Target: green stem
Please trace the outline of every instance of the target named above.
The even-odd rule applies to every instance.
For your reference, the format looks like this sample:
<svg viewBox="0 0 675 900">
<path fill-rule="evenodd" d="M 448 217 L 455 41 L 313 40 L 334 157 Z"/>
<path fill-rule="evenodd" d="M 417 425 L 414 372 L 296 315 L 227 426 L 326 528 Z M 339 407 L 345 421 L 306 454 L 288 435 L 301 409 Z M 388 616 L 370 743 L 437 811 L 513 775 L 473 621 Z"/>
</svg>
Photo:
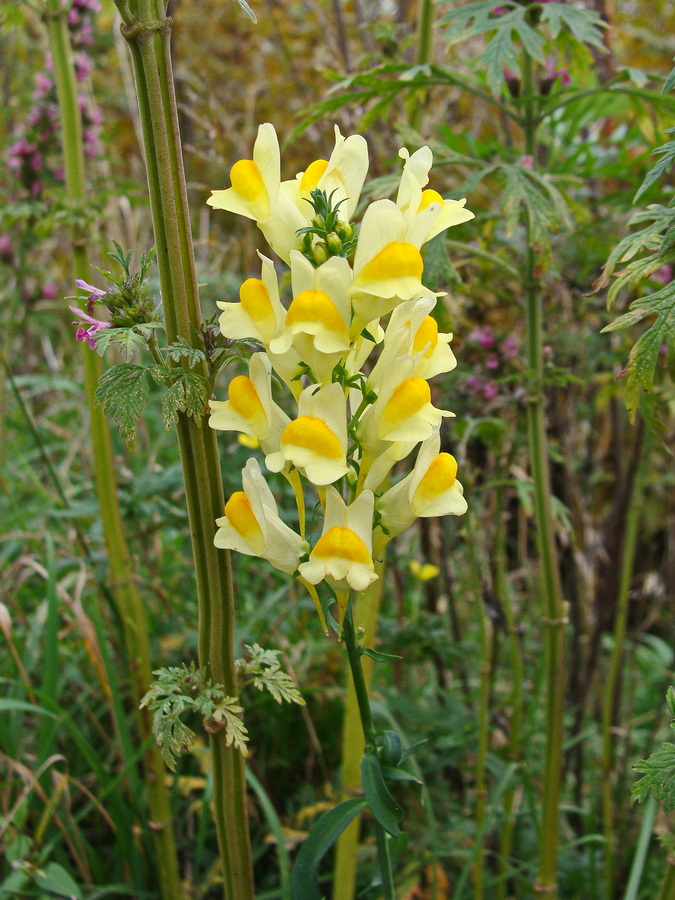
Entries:
<svg viewBox="0 0 675 900">
<path fill-rule="evenodd" d="M 543 642 L 545 654 L 546 734 L 538 880 L 536 888 L 540 900 L 552 900 L 556 897 L 559 809 L 562 761 L 564 694 L 564 636 L 565 614 L 553 525 L 548 447 L 544 408 L 542 297 L 540 284 L 536 274 L 536 258 L 529 221 L 526 217 L 526 239 L 527 245 L 525 266 L 526 334 L 528 373 L 527 410 L 530 467 L 533 484 L 537 546 L 541 569 Z M 523 93 L 525 152 L 536 163 L 536 129 L 531 57 L 525 52 L 523 68 Z"/>
<path fill-rule="evenodd" d="M 111 588 L 123 627 L 126 650 L 130 658 L 133 692 L 136 706 L 149 686 L 152 678 L 148 629 L 144 605 L 137 586 L 125 534 L 117 495 L 111 437 L 108 422 L 94 401 L 94 393 L 102 371 L 101 359 L 83 343 L 85 383 L 95 470 L 95 481 L 110 571 L 115 576 Z M 45 13 L 60 112 L 67 198 L 73 211 L 84 209 L 86 200 L 81 118 L 77 98 L 77 87 L 67 20 L 68 8 L 58 0 L 48 0 Z M 145 824 L 150 829 L 157 859 L 161 894 L 167 900 L 180 900 L 183 895 L 172 825 L 172 817 L 165 769 L 159 748 L 153 744 L 144 758 L 145 778 L 151 821 Z M 75 277 L 89 279 L 90 273 L 86 234 L 77 217 L 72 227 L 73 269 Z M 143 742 L 153 733 L 148 713 L 139 711 L 137 715 Z"/>
<path fill-rule="evenodd" d="M 200 308 L 170 53 L 171 20 L 146 0 L 131 7 L 138 20 L 121 28 L 131 50 L 142 128 L 151 209 L 168 342 L 182 337 L 195 347 L 202 347 Z M 234 598 L 229 554 L 214 548 L 215 519 L 223 514 L 224 498 L 215 431 L 197 426 L 193 418 L 181 415 L 176 425 L 193 547 L 199 609 L 199 661 L 214 681 L 224 685 L 227 695 L 238 695 L 234 659 Z M 247 809 L 244 761 L 239 751 L 227 744 L 225 731 L 210 736 L 213 764 L 213 806 L 223 871 L 224 896 L 229 900 L 253 900 L 254 893 Z M 199 373 L 208 376 L 205 363 Z"/>
<path fill-rule="evenodd" d="M 494 543 L 494 588 L 504 613 L 511 663 L 511 695 L 510 699 L 511 713 L 508 758 L 511 763 L 516 763 L 520 757 L 523 711 L 523 664 L 520 641 L 507 572 L 506 545 L 506 531 L 503 515 L 505 487 L 501 486 L 496 490 L 495 505 L 497 513 Z M 507 789 L 504 794 L 503 805 L 504 817 L 500 840 L 500 878 L 497 890 L 497 900 L 505 900 L 508 893 L 507 874 L 510 869 L 510 860 L 516 819 L 514 807 L 516 796 L 516 786 Z"/>
<path fill-rule="evenodd" d="M 614 896 L 614 854 L 616 846 L 614 803 L 614 741 L 613 728 L 616 712 L 616 697 L 624 655 L 624 648 L 629 602 L 629 592 L 636 552 L 638 532 L 644 506 L 644 489 L 649 462 L 648 441 L 644 436 L 644 426 L 641 422 L 642 432 L 638 439 L 638 468 L 634 478 L 630 501 L 628 505 L 627 520 L 620 562 L 620 572 L 615 623 L 613 637 L 613 647 L 604 687 L 602 714 L 602 756 L 601 761 L 602 783 L 602 806 L 603 832 L 605 840 L 605 895 L 608 899 Z"/>
<path fill-rule="evenodd" d="M 353 679 L 349 677 L 347 687 L 342 732 L 341 763 L 341 786 L 344 799 L 349 799 L 360 786 L 360 761 L 364 751 L 364 740 Z M 353 900 L 355 892 L 357 867 L 357 855 L 361 816 L 357 816 L 339 836 L 336 845 L 332 894 L 333 900 Z M 376 562 L 376 572 L 380 577 L 355 599 L 353 613 L 357 618 L 362 629 L 362 641 L 367 646 L 374 646 L 381 599 L 385 562 Z M 367 657 L 361 660 L 367 690 L 369 691 L 374 661 Z"/>
<path fill-rule="evenodd" d="M 667 868 L 657 900 L 675 900 L 675 863 L 669 858 L 667 862 Z"/>
<path fill-rule="evenodd" d="M 373 722 L 368 693 L 368 689 L 361 661 L 361 651 L 357 643 L 353 619 L 352 604 L 350 599 L 344 618 L 342 634 L 346 649 L 365 740 L 365 753 L 374 753 L 376 749 L 376 733 Z M 393 876 L 386 833 L 379 823 L 375 821 L 375 828 L 379 862 L 383 886 L 383 895 L 386 900 L 395 900 Z"/>
<path fill-rule="evenodd" d="M 489 744 L 489 702 L 491 678 L 491 637 L 484 602 L 482 581 L 478 562 L 475 551 L 476 539 L 473 516 L 469 514 L 467 521 L 467 548 L 472 576 L 474 605 L 479 636 L 480 654 L 479 670 L 480 674 L 477 717 L 477 730 L 478 740 L 475 761 L 475 829 L 479 845 L 476 849 L 473 868 L 474 900 L 484 900 L 484 838 L 487 804 L 487 792 L 486 769 Z"/>
</svg>

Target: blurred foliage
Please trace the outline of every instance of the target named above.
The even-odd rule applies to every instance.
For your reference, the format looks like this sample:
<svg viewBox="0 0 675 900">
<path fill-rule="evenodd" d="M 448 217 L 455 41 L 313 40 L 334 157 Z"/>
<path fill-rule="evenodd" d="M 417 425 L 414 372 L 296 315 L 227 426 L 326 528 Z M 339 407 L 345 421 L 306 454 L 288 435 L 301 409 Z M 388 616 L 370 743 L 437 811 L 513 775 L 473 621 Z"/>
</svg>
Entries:
<svg viewBox="0 0 675 900">
<path fill-rule="evenodd" d="M 600 334 L 611 318 L 591 286 L 615 248 L 616 260 L 643 238 L 634 231 L 618 251 L 634 210 L 633 197 L 656 160 L 651 154 L 673 122 L 673 102 L 658 96 L 675 54 L 675 7 L 666 0 L 590 0 L 582 5 L 610 21 L 601 38 L 608 52 L 577 53 L 570 41 L 556 41 L 554 66 L 568 70 L 573 86 L 553 83 L 534 172 L 521 164 L 524 151 L 517 123 L 495 111 L 493 97 L 517 88 L 502 79 L 499 56 L 489 85 L 478 61 L 487 46 L 480 33 L 456 44 L 440 22 L 433 31 L 433 65 L 416 70 L 416 2 L 311 1 L 294 4 L 257 0 L 255 26 L 234 0 L 206 0 L 198 4 L 172 2 L 175 70 L 205 318 L 215 314 L 215 300 L 231 298 L 257 263 L 251 232 L 205 206 L 208 190 L 227 186 L 231 163 L 249 153 L 259 122 L 272 121 L 282 136 L 315 119 L 284 151 L 287 179 L 332 145 L 333 122 L 347 135 L 367 122 L 375 190 L 385 197 L 396 185 L 378 178 L 401 146 L 429 142 L 436 158 L 433 187 L 448 196 L 466 196 L 478 219 L 432 247 L 435 289 L 449 291 L 435 310 L 444 330 L 454 330 L 459 369 L 433 390 L 449 393 L 457 418 L 445 439 L 457 455 L 475 519 L 476 543 L 458 523 L 425 522 L 391 550 L 380 647 L 406 659 L 374 668 L 377 720 L 414 742 L 427 739 L 414 758 L 426 787 L 401 786 L 410 844 L 399 879 L 410 897 L 454 896 L 447 884 L 468 884 L 476 843 L 474 774 L 480 658 L 475 598 L 483 597 L 492 634 L 487 866 L 495 874 L 505 790 L 517 788 L 511 883 L 513 896 L 527 897 L 536 853 L 537 789 L 542 748 L 542 662 L 533 557 L 531 494 L 524 449 L 521 263 L 525 240 L 520 211 L 525 203 L 544 255 L 541 277 L 546 296 L 546 373 L 557 531 L 570 618 L 565 799 L 560 884 L 564 898 L 612 900 L 603 893 L 598 794 L 600 739 L 597 709 L 615 621 L 618 574 L 635 469 L 644 464 L 648 471 L 615 716 L 616 752 L 612 782 L 617 810 L 617 890 L 625 885 L 643 812 L 629 804 L 634 762 L 660 744 L 661 712 L 656 701 L 672 678 L 674 553 L 673 387 L 661 354 L 652 393 L 635 404 L 655 439 L 645 460 L 641 426 L 631 427 L 624 412 L 622 373 L 641 323 L 668 290 L 651 276 L 663 265 L 641 270 L 636 310 L 625 334 Z M 37 5 L 4 0 L 0 6 L 1 97 L 0 288 L 2 354 L 14 375 L 0 374 L 0 518 L 0 748 L 0 895 L 154 896 L 156 859 L 136 835 L 147 814 L 139 772 L 127 658 L 105 584 L 111 580 L 103 555 L 72 320 L 65 201 L 57 172 L 36 199 L 7 167 L 8 150 L 34 108 L 35 75 L 45 71 L 45 35 Z M 286 847 L 294 852 L 314 817 L 335 803 L 343 681 L 341 648 L 323 638 L 311 602 L 259 561 L 237 556 L 239 643 L 276 648 L 308 705 L 280 708 L 271 696 L 247 688 L 242 697 L 251 747 L 250 765 L 281 822 Z M 115 453 L 122 506 L 151 623 L 156 666 L 180 666 L 197 655 L 188 527 L 175 445 L 165 431 L 157 386 L 150 384 L 133 454 L 116 435 Z M 102 109 L 101 151 L 89 166 L 91 257 L 103 267 L 112 239 L 140 254 L 152 246 L 126 49 L 108 1 L 97 19 L 90 76 L 82 88 Z M 195 898 L 219 897 L 215 841 L 209 820 L 209 757 L 197 741 L 170 780 L 185 884 Z M 280 858 L 263 805 L 251 800 L 257 889 L 278 891 Z M 642 196 L 645 249 L 658 250 L 665 231 L 658 216 L 672 197 L 673 175 L 666 165 Z M 507 754 L 513 718 L 510 638 L 515 631 L 522 652 L 526 697 L 520 757 Z M 237 490 L 248 447 L 220 438 L 226 492 Z M 645 900 L 656 895 L 662 860 L 649 854 L 642 883 Z M 516 626 L 508 627 L 498 567 L 502 550 Z M 367 835 L 362 845 L 365 890 L 373 848 Z M 438 3 L 439 16 L 456 12 L 458 4 Z M 545 81 L 548 47 L 535 77 Z M 464 88 L 473 78 L 485 97 Z"/>
</svg>

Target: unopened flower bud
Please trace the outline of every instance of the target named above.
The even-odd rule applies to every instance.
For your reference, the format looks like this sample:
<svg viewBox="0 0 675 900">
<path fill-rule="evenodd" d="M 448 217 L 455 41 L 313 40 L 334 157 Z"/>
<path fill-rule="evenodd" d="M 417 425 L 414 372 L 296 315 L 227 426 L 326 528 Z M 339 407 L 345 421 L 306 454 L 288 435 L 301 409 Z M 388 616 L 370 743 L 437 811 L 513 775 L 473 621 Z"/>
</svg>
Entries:
<svg viewBox="0 0 675 900">
<path fill-rule="evenodd" d="M 329 253 L 326 244 L 322 242 L 315 244 L 313 250 L 313 254 L 315 262 L 320 265 L 327 261 L 329 257 Z"/>
<path fill-rule="evenodd" d="M 316 214 L 312 220 L 312 224 L 315 228 L 320 229 L 325 229 L 326 224 L 324 216 L 320 214 Z"/>
<path fill-rule="evenodd" d="M 332 232 L 327 235 L 326 240 L 326 244 L 330 252 L 334 255 L 340 254 L 342 247 L 342 241 L 339 235 L 335 232 Z"/>
</svg>

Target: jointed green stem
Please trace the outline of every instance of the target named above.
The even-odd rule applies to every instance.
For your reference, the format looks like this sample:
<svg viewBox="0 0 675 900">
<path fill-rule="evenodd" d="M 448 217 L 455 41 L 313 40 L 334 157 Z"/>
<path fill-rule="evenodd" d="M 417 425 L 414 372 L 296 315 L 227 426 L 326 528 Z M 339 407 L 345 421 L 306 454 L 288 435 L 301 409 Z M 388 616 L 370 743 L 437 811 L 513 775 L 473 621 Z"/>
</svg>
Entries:
<svg viewBox="0 0 675 900">
<path fill-rule="evenodd" d="M 556 896 L 559 809 L 562 757 L 564 693 L 564 635 L 565 615 L 553 526 L 549 465 L 544 406 L 542 300 L 536 272 L 536 258 L 531 236 L 529 222 L 526 218 L 526 237 L 527 243 L 525 273 L 526 329 L 528 376 L 527 410 L 530 469 L 533 482 L 537 545 L 541 569 L 543 623 L 546 677 L 546 738 L 538 883 L 538 896 L 544 900 L 553 900 Z M 523 70 L 523 89 L 525 152 L 534 159 L 536 154 L 536 130 L 531 58 L 525 52 Z"/>
<path fill-rule="evenodd" d="M 101 359 L 83 343 L 85 383 L 95 467 L 95 480 L 110 571 L 113 575 L 112 592 L 122 623 L 126 649 L 131 663 L 133 692 L 137 703 L 148 688 L 152 678 L 148 629 L 143 602 L 137 587 L 124 531 L 117 494 L 109 423 L 94 402 L 94 392 L 102 371 Z M 77 98 L 77 89 L 67 22 L 68 8 L 58 0 L 47 0 L 46 17 L 61 119 L 67 198 L 73 207 L 85 205 L 84 161 L 81 119 Z M 161 895 L 166 900 L 181 900 L 182 891 L 171 819 L 171 811 L 165 778 L 166 772 L 158 746 L 153 743 L 144 761 L 150 814 L 153 828 L 152 837 L 157 857 Z M 85 236 L 78 226 L 73 226 L 73 268 L 76 278 L 89 279 L 90 271 Z M 152 730 L 147 712 L 138 711 L 142 739 L 149 738 Z"/>
<path fill-rule="evenodd" d="M 199 300 L 170 55 L 171 19 L 164 18 L 163 4 L 146 2 L 130 4 L 137 21 L 126 21 L 123 31 L 131 49 L 142 127 L 151 208 L 168 342 L 181 337 L 197 348 L 202 346 Z M 211 429 L 198 427 L 193 419 L 182 414 L 176 424 L 192 540 L 199 607 L 199 663 L 208 669 L 213 681 L 224 685 L 227 695 L 238 694 L 234 664 L 234 603 L 229 554 L 214 548 L 215 519 L 223 514 L 224 498 L 215 434 Z M 240 753 L 226 742 L 225 731 L 211 735 L 214 787 L 213 804 L 223 870 L 224 893 L 227 900 L 253 900 L 252 865 L 248 830 L 244 763 Z M 205 363 L 200 374 L 207 375 Z"/>
<path fill-rule="evenodd" d="M 373 722 L 366 682 L 361 662 L 361 652 L 357 644 L 353 618 L 352 605 L 350 600 L 345 614 L 342 633 L 350 667 L 366 745 L 365 753 L 374 753 L 376 748 L 376 734 Z M 393 877 L 386 833 L 379 823 L 375 821 L 375 827 L 379 861 L 383 886 L 383 895 L 386 900 L 395 900 Z"/>
</svg>

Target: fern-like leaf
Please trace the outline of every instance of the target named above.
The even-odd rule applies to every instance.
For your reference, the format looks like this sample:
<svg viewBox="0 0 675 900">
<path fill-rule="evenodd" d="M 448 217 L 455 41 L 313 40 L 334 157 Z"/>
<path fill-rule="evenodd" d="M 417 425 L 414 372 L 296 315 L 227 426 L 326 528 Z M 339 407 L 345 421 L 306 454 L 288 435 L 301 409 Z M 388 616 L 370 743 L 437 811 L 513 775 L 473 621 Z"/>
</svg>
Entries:
<svg viewBox="0 0 675 900">
<path fill-rule="evenodd" d="M 671 282 L 659 291 L 632 302 L 628 312 L 603 329 L 606 332 L 628 327 L 651 315 L 656 315 L 655 320 L 637 341 L 630 352 L 628 365 L 622 374 L 627 378 L 625 402 L 633 422 L 638 407 L 641 389 L 648 392 L 652 389 L 656 365 L 664 345 L 671 360 L 675 353 L 675 282 Z"/>
<path fill-rule="evenodd" d="M 267 690 L 278 703 L 289 702 L 305 706 L 305 701 L 289 675 L 281 670 L 279 659 L 280 651 L 262 649 L 257 643 L 253 645 L 246 645 L 250 658 L 237 660 L 236 665 L 239 678 L 246 680 L 260 691 Z"/>
<path fill-rule="evenodd" d="M 168 432 L 178 420 L 178 415 L 182 412 L 194 418 L 196 423 L 200 425 L 208 404 L 208 386 L 205 378 L 197 373 L 176 369 L 173 381 L 162 398 L 161 405 L 163 424 Z"/>
<path fill-rule="evenodd" d="M 119 425 L 121 435 L 130 447 L 134 446 L 136 435 L 135 421 L 140 418 L 148 400 L 148 388 L 147 373 L 144 367 L 126 363 L 112 367 L 103 374 L 96 389 L 94 396 L 96 402 L 103 405 L 103 409 L 112 416 L 114 422 Z"/>
</svg>

